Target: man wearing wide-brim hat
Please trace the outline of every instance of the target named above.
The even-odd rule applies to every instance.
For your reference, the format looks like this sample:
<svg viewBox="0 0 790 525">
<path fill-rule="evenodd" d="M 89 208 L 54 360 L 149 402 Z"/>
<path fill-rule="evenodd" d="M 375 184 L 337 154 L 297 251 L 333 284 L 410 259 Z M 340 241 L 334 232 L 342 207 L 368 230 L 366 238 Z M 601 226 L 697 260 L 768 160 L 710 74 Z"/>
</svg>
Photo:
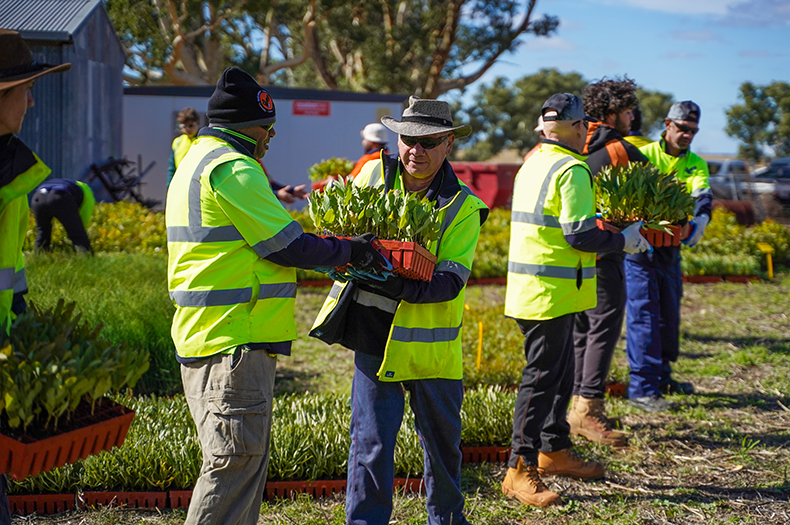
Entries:
<svg viewBox="0 0 790 525">
<path fill-rule="evenodd" d="M 409 392 L 416 427 L 424 453 L 428 524 L 468 524 L 463 513 L 464 499 L 460 489 L 462 374 L 461 332 L 466 282 L 470 272 L 481 225 L 488 215 L 488 208 L 458 179 L 446 158 L 456 138 L 469 136 L 471 127 L 454 125 L 448 103 L 413 97 L 401 120 L 383 116 L 382 123 L 398 135 L 398 155 L 381 154 L 380 158 L 366 162 L 353 184 L 419 194 L 433 202 L 443 221 L 438 239 L 425 247 L 438 257 L 430 282 L 411 280 L 392 275 L 385 281 L 376 281 L 364 275 L 347 283 L 335 282 L 310 334 L 329 343 L 339 343 L 355 352 L 355 367 L 352 390 L 351 447 L 349 455 L 346 507 L 347 524 L 386 525 L 392 511 L 395 442 L 402 421 L 405 401 L 404 389 Z"/>
<path fill-rule="evenodd" d="M 27 197 L 52 171 L 15 135 L 20 132 L 27 109 L 35 104 L 31 90 L 36 79 L 46 74 L 68 70 L 72 64 L 54 65 L 36 63 L 27 45 L 17 32 L 0 29 L 0 329 L 9 332 L 11 321 L 26 309 L 23 294 L 27 292 L 22 251 L 25 234 L 27 230 L 29 210 Z M 6 494 L 6 479 L 4 474 L 0 480 L 0 525 L 10 523 L 9 503 Z"/>
</svg>

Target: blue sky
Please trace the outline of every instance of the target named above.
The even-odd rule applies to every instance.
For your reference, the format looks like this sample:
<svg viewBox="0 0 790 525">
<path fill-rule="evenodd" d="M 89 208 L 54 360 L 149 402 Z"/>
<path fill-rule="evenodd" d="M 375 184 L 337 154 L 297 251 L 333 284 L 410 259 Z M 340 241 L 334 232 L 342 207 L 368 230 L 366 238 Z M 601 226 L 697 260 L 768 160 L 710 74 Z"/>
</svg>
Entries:
<svg viewBox="0 0 790 525">
<path fill-rule="evenodd" d="M 626 74 L 644 88 L 672 94 L 676 100 L 694 99 L 702 108 L 701 130 L 692 144 L 692 150 L 701 154 L 735 154 L 739 143 L 724 133 L 726 122 L 725 109 L 739 102 L 739 86 L 747 80 L 760 85 L 778 81 L 790 82 L 790 0 L 539 0 L 535 12 L 559 16 L 559 31 L 551 38 L 528 37 L 516 53 L 506 55 L 471 87 L 471 91 L 499 76 L 515 80 L 550 66 L 565 72 L 577 71 L 589 80 Z"/>
</svg>

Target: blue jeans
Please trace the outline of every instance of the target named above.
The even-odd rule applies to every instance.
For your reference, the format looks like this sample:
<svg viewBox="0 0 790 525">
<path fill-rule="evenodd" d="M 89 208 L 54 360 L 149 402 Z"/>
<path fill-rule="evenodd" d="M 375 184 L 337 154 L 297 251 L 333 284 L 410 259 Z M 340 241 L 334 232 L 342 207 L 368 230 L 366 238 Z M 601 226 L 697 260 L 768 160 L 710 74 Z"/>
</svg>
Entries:
<svg viewBox="0 0 790 525">
<path fill-rule="evenodd" d="M 376 374 L 382 362 L 381 357 L 355 352 L 355 370 L 352 387 L 351 447 L 349 453 L 346 504 L 347 523 L 351 525 L 388 525 L 392 510 L 395 442 L 402 421 L 405 404 L 404 389 L 410 391 L 410 404 L 415 416 L 415 425 L 424 453 L 424 480 L 427 497 L 428 525 L 469 525 L 463 514 L 464 499 L 460 489 L 460 472 L 462 457 L 460 449 L 461 431 L 460 411 L 463 398 L 462 380 L 433 379 L 396 382 L 380 382 Z"/>
<path fill-rule="evenodd" d="M 669 363 L 677 360 L 679 353 L 680 304 L 682 293 L 682 276 L 679 262 L 667 267 L 656 267 L 645 265 L 626 259 L 625 264 L 627 303 L 627 320 L 626 351 L 630 368 L 629 398 L 658 395 L 661 380 L 668 380 L 671 368 Z"/>
</svg>

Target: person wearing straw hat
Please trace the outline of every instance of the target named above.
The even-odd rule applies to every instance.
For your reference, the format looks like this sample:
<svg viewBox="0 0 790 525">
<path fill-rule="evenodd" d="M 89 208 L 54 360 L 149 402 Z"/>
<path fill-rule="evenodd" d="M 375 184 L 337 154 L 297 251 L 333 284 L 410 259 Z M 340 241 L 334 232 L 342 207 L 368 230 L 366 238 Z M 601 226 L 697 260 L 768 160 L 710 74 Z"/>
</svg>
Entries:
<svg viewBox="0 0 790 525">
<path fill-rule="evenodd" d="M 23 296 L 27 291 L 22 248 L 28 224 L 29 210 L 27 197 L 52 171 L 16 136 L 21 130 L 27 110 L 35 104 L 31 90 L 36 79 L 44 75 L 68 70 L 72 64 L 51 65 L 35 62 L 29 48 L 18 32 L 0 29 L 0 328 L 9 334 L 11 321 L 27 308 Z M 10 524 L 10 509 L 6 494 L 7 484 L 6 476 L 0 477 L 0 525 Z"/>
<path fill-rule="evenodd" d="M 454 126 L 448 102 L 412 98 L 400 121 L 388 116 L 380 119 L 386 127 L 398 134 L 398 153 L 365 164 L 353 184 L 415 193 L 431 200 L 442 218 L 439 240 L 425 246 L 438 258 L 430 281 L 409 280 L 393 275 L 383 282 L 364 276 L 346 283 L 335 282 L 310 334 L 328 343 L 339 343 L 355 352 L 351 401 L 352 409 L 346 502 L 346 523 L 357 525 L 387 525 L 392 512 L 395 443 L 402 421 L 407 390 L 425 460 L 424 476 L 429 524 L 467 525 L 460 485 L 461 452 L 462 356 L 461 341 L 465 291 L 480 230 L 489 210 L 458 178 L 446 158 L 456 140 L 472 133 L 469 125 Z"/>
</svg>

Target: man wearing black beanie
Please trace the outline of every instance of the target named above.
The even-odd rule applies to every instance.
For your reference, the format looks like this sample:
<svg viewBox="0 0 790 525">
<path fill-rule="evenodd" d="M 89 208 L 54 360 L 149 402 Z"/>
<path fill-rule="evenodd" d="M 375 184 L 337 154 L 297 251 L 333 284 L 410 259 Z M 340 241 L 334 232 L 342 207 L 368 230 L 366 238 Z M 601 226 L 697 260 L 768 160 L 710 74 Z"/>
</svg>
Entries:
<svg viewBox="0 0 790 525">
<path fill-rule="evenodd" d="M 272 98 L 251 76 L 237 68 L 229 68 L 223 73 L 208 104 L 209 127 L 202 129 L 175 173 L 167 195 L 166 219 L 168 240 L 168 288 L 176 308 L 171 331 L 181 369 L 184 390 L 203 450 L 203 463 L 190 505 L 185 524 L 252 524 L 257 522 L 268 466 L 274 375 L 277 355 L 290 355 L 291 342 L 295 339 L 294 302 L 297 281 L 294 268 L 313 269 L 350 265 L 364 272 L 378 273 L 390 264 L 371 246 L 371 234 L 351 239 L 321 238 L 304 232 L 278 201 L 257 159 L 264 156 L 275 133 L 276 111 Z"/>
</svg>

